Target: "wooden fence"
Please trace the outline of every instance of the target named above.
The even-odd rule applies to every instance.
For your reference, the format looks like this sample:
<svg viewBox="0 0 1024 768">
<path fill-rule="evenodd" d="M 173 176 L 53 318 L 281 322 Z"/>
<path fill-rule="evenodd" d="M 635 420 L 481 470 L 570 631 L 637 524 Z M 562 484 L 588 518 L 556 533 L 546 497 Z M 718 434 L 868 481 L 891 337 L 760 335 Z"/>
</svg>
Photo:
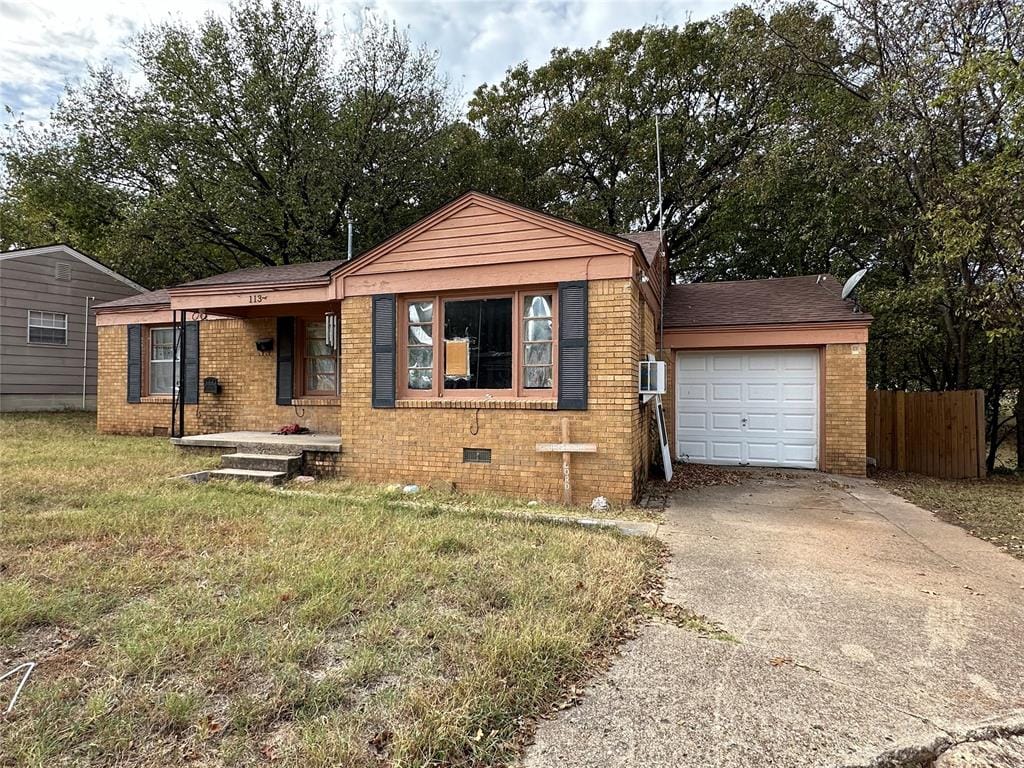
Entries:
<svg viewBox="0 0 1024 768">
<path fill-rule="evenodd" d="M 936 392 L 914 392 L 869 390 L 867 394 L 867 456 L 875 459 L 878 468 L 913 472 L 946 479 L 985 477 L 985 418 L 983 390 Z"/>
</svg>

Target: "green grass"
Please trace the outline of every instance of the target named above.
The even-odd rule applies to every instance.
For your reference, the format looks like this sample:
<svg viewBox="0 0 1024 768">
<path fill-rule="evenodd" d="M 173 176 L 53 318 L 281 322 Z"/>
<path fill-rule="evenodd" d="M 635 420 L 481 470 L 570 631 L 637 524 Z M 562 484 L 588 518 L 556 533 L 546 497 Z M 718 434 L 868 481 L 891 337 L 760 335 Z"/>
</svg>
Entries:
<svg viewBox="0 0 1024 768">
<path fill-rule="evenodd" d="M 217 462 L 173 451 L 165 439 L 96 436 L 91 419 L 78 415 L 3 417 L 0 428 L 0 673 L 25 660 L 39 662 L 12 714 L 0 719 L 0 765 L 263 765 L 486 765 L 512 762 L 530 722 L 588 674 L 636 612 L 659 561 L 655 544 L 606 532 L 522 520 L 499 513 L 497 501 L 423 496 L 413 509 L 388 488 L 338 484 L 325 493 L 283 493 L 261 487 L 191 484 L 166 478 Z M 14 690 L 8 681 L 0 686 L 1 708 Z"/>
<path fill-rule="evenodd" d="M 880 483 L 913 503 L 930 510 L 944 520 L 962 527 L 972 534 L 995 544 L 1018 558 L 1024 559 L 1024 475 L 1003 473 L 994 474 L 984 480 L 945 480 L 910 474 L 883 473 L 878 478 Z"/>
</svg>

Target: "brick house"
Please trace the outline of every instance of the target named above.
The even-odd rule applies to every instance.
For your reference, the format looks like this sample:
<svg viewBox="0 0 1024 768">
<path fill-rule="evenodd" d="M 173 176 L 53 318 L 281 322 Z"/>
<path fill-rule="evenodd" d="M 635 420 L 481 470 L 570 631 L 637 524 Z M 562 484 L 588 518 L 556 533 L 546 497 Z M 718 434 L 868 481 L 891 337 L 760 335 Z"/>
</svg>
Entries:
<svg viewBox="0 0 1024 768">
<path fill-rule="evenodd" d="M 656 354 L 668 362 L 667 433 L 674 457 L 700 462 L 807 467 L 856 475 L 865 470 L 865 348 L 870 318 L 839 297 L 839 284 L 829 276 L 668 287 L 666 256 L 657 232 L 610 236 L 479 193 L 467 193 L 353 261 L 330 261 L 240 270 L 97 306 L 99 365 L 98 425 L 101 432 L 171 436 L 179 445 L 266 453 L 268 444 L 257 436 L 295 422 L 313 433 L 291 438 L 289 453 L 302 454 L 308 470 L 371 481 L 434 484 L 549 499 L 563 495 L 562 456 L 538 450 L 538 443 L 561 443 L 564 419 L 570 442 L 594 449 L 571 459 L 572 494 L 578 504 L 601 494 L 620 503 L 634 499 L 659 455 L 654 404 L 638 396 L 638 362 Z"/>
</svg>

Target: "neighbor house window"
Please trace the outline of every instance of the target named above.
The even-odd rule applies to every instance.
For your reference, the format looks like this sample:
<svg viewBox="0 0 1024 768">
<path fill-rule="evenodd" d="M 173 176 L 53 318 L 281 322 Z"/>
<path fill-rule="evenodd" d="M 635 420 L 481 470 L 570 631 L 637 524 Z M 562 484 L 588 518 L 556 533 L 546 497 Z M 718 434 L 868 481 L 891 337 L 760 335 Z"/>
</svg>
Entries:
<svg viewBox="0 0 1024 768">
<path fill-rule="evenodd" d="M 172 395 L 180 377 L 180 364 L 175 366 L 176 329 L 172 326 L 154 327 L 149 330 L 148 387 L 148 395 Z"/>
<path fill-rule="evenodd" d="M 327 320 L 303 321 L 302 372 L 302 391 L 304 395 L 335 396 L 338 390 L 338 359 L 336 350 L 329 344 Z"/>
<path fill-rule="evenodd" d="M 28 310 L 28 343 L 32 344 L 55 345 L 67 345 L 67 314 Z"/>
<path fill-rule="evenodd" d="M 554 293 L 550 291 L 514 291 L 504 295 L 419 297 L 406 300 L 401 315 L 405 326 L 400 329 L 401 359 L 404 365 L 403 392 L 407 397 L 467 397 L 488 395 L 510 397 L 552 397 L 554 390 Z"/>
</svg>

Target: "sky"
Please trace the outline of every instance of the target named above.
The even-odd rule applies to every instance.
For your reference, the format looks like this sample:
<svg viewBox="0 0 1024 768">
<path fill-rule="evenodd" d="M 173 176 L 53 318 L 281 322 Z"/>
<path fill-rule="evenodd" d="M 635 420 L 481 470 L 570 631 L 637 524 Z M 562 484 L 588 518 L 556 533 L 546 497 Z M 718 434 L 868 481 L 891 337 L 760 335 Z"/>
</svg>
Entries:
<svg viewBox="0 0 1024 768">
<path fill-rule="evenodd" d="M 440 69 L 449 75 L 457 92 L 466 101 L 479 84 L 498 82 L 507 68 L 524 60 L 535 66 L 545 62 L 552 47 L 591 47 L 617 29 L 652 23 L 676 24 L 713 15 L 734 4 L 732 0 L 557 0 L 423 0 L 414 3 L 407 0 L 321 0 L 316 4 L 339 30 L 367 8 L 406 29 L 412 39 L 440 52 Z M 226 14 L 228 0 L 137 0 L 51 0 L 43 2 L 0 0 L 0 105 L 31 122 L 44 120 L 66 84 L 82 80 L 90 67 L 109 62 L 129 75 L 133 73 L 130 45 L 132 36 L 151 24 L 169 20 L 197 21 L 206 13 Z"/>
</svg>

